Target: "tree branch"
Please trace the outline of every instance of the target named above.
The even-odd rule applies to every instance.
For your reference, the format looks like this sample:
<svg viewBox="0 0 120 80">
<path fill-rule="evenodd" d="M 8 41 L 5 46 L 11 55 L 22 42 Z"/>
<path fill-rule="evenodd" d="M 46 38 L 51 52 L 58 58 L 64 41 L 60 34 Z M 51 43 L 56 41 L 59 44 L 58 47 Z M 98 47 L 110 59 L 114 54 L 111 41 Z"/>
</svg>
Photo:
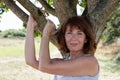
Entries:
<svg viewBox="0 0 120 80">
<path fill-rule="evenodd" d="M 28 16 L 24 11 L 17 6 L 13 0 L 0 0 L 4 3 L 5 3 L 6 6 L 17 16 L 25 23 L 27 22 Z"/>
<path fill-rule="evenodd" d="M 98 4 L 100 0 L 87 0 L 87 5 L 88 13 L 90 13 L 95 9 Z"/>
<path fill-rule="evenodd" d="M 24 5 L 24 8 L 30 12 L 30 13 L 35 19 L 38 24 L 38 28 L 41 33 L 42 33 L 44 27 L 46 23 L 46 21 L 45 17 L 39 8 L 36 7 L 33 3 L 28 0 L 17 0 L 23 7 Z"/>
<path fill-rule="evenodd" d="M 78 1 L 79 0 L 70 0 L 69 3 L 70 7 L 73 9 L 76 14 L 78 13 L 75 11 L 77 11 L 76 8 Z"/>
<path fill-rule="evenodd" d="M 39 1 L 46 10 L 47 11 L 53 15 L 56 16 L 56 14 L 55 9 L 54 9 L 44 0 L 39 0 Z"/>
<path fill-rule="evenodd" d="M 91 19 L 89 19 L 93 25 L 94 26 L 94 30 L 96 34 L 96 42 L 98 42 L 100 38 L 100 34 L 101 36 L 103 29 L 104 31 L 105 26 L 104 28 L 105 22 L 106 21 L 108 17 L 114 9 L 116 5 L 120 2 L 120 0 L 100 0 L 99 3 L 100 4 L 97 4 L 96 8 L 90 13 L 89 14 L 89 18 Z"/>
<path fill-rule="evenodd" d="M 38 28 L 40 33 L 42 33 L 45 25 L 47 21 L 45 17 L 39 8 L 38 8 L 34 5 L 28 0 L 18 0 L 18 1 L 23 7 L 24 5 L 24 9 L 25 7 L 31 14 L 35 19 L 38 24 Z M 57 42 L 56 36 L 54 34 L 51 39 L 51 41 L 55 46 L 59 47 L 59 46 Z"/>
<path fill-rule="evenodd" d="M 100 0 L 87 0 L 87 4 L 83 13 L 82 16 L 88 15 L 90 13 L 95 9 L 97 5 Z"/>
<path fill-rule="evenodd" d="M 75 10 L 77 10 L 72 8 L 71 7 L 70 3 L 73 2 L 70 0 L 53 0 L 53 3 L 55 7 L 57 16 L 61 24 L 65 21 L 70 17 L 78 15 L 77 14 Z M 76 1 L 77 0 L 75 0 L 75 1 Z M 70 1 L 71 1 L 72 2 L 70 2 Z"/>
</svg>

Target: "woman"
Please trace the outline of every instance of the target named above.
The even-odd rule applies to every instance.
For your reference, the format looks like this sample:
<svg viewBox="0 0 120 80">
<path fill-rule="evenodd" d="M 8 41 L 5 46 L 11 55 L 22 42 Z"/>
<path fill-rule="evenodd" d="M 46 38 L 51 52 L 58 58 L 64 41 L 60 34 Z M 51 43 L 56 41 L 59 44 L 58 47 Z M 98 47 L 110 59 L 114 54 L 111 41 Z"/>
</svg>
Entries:
<svg viewBox="0 0 120 80">
<path fill-rule="evenodd" d="M 57 58 L 55 59 L 51 59 L 50 57 L 49 46 L 49 42 L 51 37 L 55 32 L 56 29 L 54 24 L 52 21 L 48 20 L 43 31 L 43 35 L 41 41 L 39 56 L 39 57 L 38 61 L 35 56 L 34 37 L 34 27 L 37 25 L 34 19 L 30 15 L 27 25 L 27 33 L 25 45 L 25 55 L 26 63 L 34 68 L 35 68 L 43 72 L 49 73 L 51 74 L 55 74 L 55 76 L 54 80 L 98 80 L 99 69 L 97 60 L 94 55 L 93 53 L 95 52 L 95 40 L 93 32 L 92 27 L 85 17 L 79 17 L 77 16 L 69 18 L 61 27 L 61 28 L 57 33 L 58 38 L 58 42 L 60 45 L 60 50 L 66 53 L 67 54 L 70 56 L 62 59 Z"/>
</svg>

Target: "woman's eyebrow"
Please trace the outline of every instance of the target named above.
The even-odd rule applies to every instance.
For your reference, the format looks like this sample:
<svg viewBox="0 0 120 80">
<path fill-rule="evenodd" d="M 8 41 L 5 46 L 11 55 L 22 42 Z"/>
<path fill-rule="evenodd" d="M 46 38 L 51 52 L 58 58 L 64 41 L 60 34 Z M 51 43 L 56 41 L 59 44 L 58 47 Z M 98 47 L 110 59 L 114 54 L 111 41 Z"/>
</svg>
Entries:
<svg viewBox="0 0 120 80">
<path fill-rule="evenodd" d="M 84 32 L 82 30 L 78 30 L 78 32 Z"/>
</svg>

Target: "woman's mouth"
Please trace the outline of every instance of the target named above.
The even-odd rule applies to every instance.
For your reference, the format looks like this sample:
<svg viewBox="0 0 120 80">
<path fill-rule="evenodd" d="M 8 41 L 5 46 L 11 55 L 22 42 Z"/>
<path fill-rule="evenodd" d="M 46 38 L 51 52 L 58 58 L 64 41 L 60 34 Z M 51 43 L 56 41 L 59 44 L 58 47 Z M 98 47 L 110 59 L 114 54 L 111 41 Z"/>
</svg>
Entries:
<svg viewBox="0 0 120 80">
<path fill-rule="evenodd" d="M 77 46 L 77 43 L 70 43 L 70 45 L 74 47 Z"/>
</svg>

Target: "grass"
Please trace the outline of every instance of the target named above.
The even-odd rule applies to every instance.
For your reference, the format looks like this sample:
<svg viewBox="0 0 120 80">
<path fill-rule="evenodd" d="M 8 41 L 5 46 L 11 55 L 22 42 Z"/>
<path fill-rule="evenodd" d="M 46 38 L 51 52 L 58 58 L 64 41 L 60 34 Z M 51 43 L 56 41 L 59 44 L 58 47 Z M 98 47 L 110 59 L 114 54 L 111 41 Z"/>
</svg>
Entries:
<svg viewBox="0 0 120 80">
<path fill-rule="evenodd" d="M 24 58 L 24 39 L 0 39 L 0 80 L 53 80 L 53 75 L 48 74 L 44 73 L 41 72 L 34 69 L 27 65 L 26 64 Z M 104 50 L 108 50 L 106 49 L 112 50 L 107 47 L 107 49 L 100 46 L 96 53 L 97 54 L 96 56 L 99 62 L 100 66 L 100 76 L 99 80 L 120 80 L 120 75 L 119 77 L 120 71 L 120 60 L 118 59 L 117 61 L 111 57 L 111 55 L 106 54 L 108 55 L 106 56 L 111 58 L 102 57 L 107 55 L 103 53 L 108 53 L 111 51 L 107 52 L 109 51 L 102 51 Z M 52 56 L 56 56 L 56 54 L 53 54 L 57 52 L 58 53 L 56 50 L 55 52 L 56 48 L 51 44 L 50 43 L 51 49 L 50 47 L 52 55 Z M 39 39 L 36 39 L 36 50 L 38 54 L 39 48 Z M 102 53 L 101 55 L 99 54 Z M 58 57 L 58 54 L 57 55 Z"/>
<path fill-rule="evenodd" d="M 19 60 L 14 61 L 4 62 L 5 63 L 0 66 L 0 70 L 2 73 L 0 75 L 0 80 L 49 80 L 53 77 L 50 75 L 41 73 L 41 72 L 34 69 L 28 66 L 23 62 L 25 61 L 17 61 Z M 45 77 L 46 78 L 43 77 L 44 75 Z"/>
<path fill-rule="evenodd" d="M 1 49 L 0 52 L 0 57 L 9 57 L 7 56 L 12 57 L 16 57 L 20 56 L 18 57 L 25 55 L 23 53 L 23 49 L 24 49 L 23 45 L 16 45 L 12 46 L 4 47 L 0 48 Z"/>
<path fill-rule="evenodd" d="M 120 62 L 118 63 L 115 62 L 117 61 L 109 60 L 105 60 L 99 59 L 100 69 L 101 70 L 100 73 L 100 80 L 120 80 L 120 75 L 119 77 L 120 71 Z"/>
</svg>

